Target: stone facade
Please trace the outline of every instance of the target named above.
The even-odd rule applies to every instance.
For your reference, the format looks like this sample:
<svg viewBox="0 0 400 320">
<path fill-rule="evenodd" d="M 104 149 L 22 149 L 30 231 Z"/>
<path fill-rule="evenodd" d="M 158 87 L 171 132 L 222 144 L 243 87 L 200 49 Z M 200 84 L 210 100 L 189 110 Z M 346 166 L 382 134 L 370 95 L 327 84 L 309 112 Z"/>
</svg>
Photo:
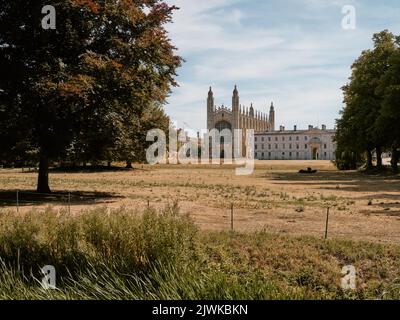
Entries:
<svg viewBox="0 0 400 320">
<path fill-rule="evenodd" d="M 239 99 L 239 94 L 236 86 L 235 85 L 232 98 L 232 107 L 228 108 L 223 105 L 219 107 L 216 106 L 214 102 L 214 96 L 211 86 L 208 93 L 207 104 L 207 129 L 211 130 L 215 128 L 219 130 L 228 129 L 234 130 L 237 129 L 253 129 L 257 132 L 274 131 L 275 123 L 275 111 L 272 103 L 269 112 L 269 117 L 265 114 L 254 110 L 252 103 L 249 108 L 241 105 Z"/>
<path fill-rule="evenodd" d="M 242 129 L 244 134 L 246 129 L 254 129 L 255 134 L 254 157 L 259 160 L 334 160 L 335 157 L 336 145 L 333 140 L 335 134 L 335 130 L 328 130 L 324 124 L 321 129 L 310 125 L 308 130 L 298 130 L 296 125 L 293 130 L 287 130 L 281 125 L 279 131 L 275 130 L 275 109 L 272 102 L 269 111 L 269 115 L 254 110 L 252 103 L 249 108 L 240 104 L 239 94 L 236 85 L 232 97 L 232 107 L 230 108 L 223 106 L 217 107 L 214 102 L 214 96 L 211 86 L 208 93 L 207 104 L 207 130 L 216 129 L 220 131 L 224 129 L 230 129 L 233 133 L 235 129 Z M 245 147 L 243 144 L 242 149 L 244 154 Z M 224 154 L 221 148 L 221 157 Z"/>
<path fill-rule="evenodd" d="M 334 160 L 335 158 L 336 145 L 333 139 L 336 130 L 328 130 L 324 124 L 321 129 L 311 126 L 309 126 L 308 130 L 298 130 L 296 125 L 293 130 L 286 130 L 282 125 L 279 131 L 257 133 L 255 136 L 255 159 L 262 160 Z"/>
</svg>

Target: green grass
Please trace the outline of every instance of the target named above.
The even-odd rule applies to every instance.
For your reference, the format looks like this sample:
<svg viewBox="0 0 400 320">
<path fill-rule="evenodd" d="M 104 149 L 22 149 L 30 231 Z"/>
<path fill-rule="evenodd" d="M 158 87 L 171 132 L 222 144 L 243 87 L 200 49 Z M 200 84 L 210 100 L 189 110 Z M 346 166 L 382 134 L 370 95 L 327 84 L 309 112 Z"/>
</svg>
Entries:
<svg viewBox="0 0 400 320">
<path fill-rule="evenodd" d="M 156 212 L 151 208 L 144 212 L 137 212 L 123 208 L 116 210 L 98 209 L 71 216 L 64 212 L 56 212 L 49 208 L 46 212 L 31 212 L 21 215 L 8 211 L 0 211 L 0 299 L 378 299 L 400 299 L 400 250 L 398 246 L 334 240 L 325 241 L 311 237 L 290 237 L 262 232 L 247 234 L 220 232 L 200 232 L 188 216 L 179 214 L 179 208 L 175 204 L 165 208 L 162 212 Z M 357 291 L 343 291 L 340 286 L 341 268 L 349 263 L 357 268 Z M 38 270 L 45 265 L 54 265 L 57 272 L 57 290 L 43 290 L 40 285 L 42 276 Z"/>
</svg>

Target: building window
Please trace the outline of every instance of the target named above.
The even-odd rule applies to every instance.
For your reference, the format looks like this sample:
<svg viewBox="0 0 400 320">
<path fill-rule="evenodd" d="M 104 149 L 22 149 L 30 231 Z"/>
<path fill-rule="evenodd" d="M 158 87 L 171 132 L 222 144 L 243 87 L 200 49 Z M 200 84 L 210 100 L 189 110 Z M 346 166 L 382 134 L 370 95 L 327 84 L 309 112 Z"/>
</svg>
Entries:
<svg viewBox="0 0 400 320">
<path fill-rule="evenodd" d="M 285 149 L 285 144 L 283 144 L 283 149 Z"/>
<path fill-rule="evenodd" d="M 258 146 L 256 143 L 255 148 L 255 150 L 259 149 L 257 148 Z"/>
<path fill-rule="evenodd" d="M 268 141 L 271 141 L 271 137 L 268 137 Z"/>
<path fill-rule="evenodd" d="M 262 148 L 263 151 L 264 149 L 264 145 L 263 143 L 261 148 Z"/>
<path fill-rule="evenodd" d="M 305 149 L 307 149 L 307 144 L 305 144 Z"/>
<path fill-rule="evenodd" d="M 292 137 L 290 135 L 289 140 L 290 141 L 292 141 Z"/>
<path fill-rule="evenodd" d="M 289 156 L 292 157 L 292 152 L 289 152 Z"/>
<path fill-rule="evenodd" d="M 257 137 L 255 137 L 255 142 L 257 142 Z"/>
<path fill-rule="evenodd" d="M 285 137 L 282 137 L 282 141 L 285 141 Z"/>
<path fill-rule="evenodd" d="M 299 136 L 296 136 L 296 141 L 299 141 Z"/>
<path fill-rule="evenodd" d="M 275 149 L 278 149 L 278 144 L 275 144 Z"/>
<path fill-rule="evenodd" d="M 297 143 L 296 148 L 297 149 L 299 149 L 299 145 Z"/>
<path fill-rule="evenodd" d="M 269 151 L 271 149 L 271 145 L 269 143 L 268 147 Z"/>
<path fill-rule="evenodd" d="M 289 144 L 289 149 L 292 149 L 292 144 Z"/>
<path fill-rule="evenodd" d="M 264 151 L 262 154 L 262 158 L 264 158 Z"/>
<path fill-rule="evenodd" d="M 262 142 L 264 142 L 264 137 L 262 137 Z"/>
<path fill-rule="evenodd" d="M 309 140 L 308 139 L 307 135 L 306 137 L 305 135 L 305 141 Z"/>
<path fill-rule="evenodd" d="M 327 149 L 327 144 L 324 144 L 324 149 Z"/>
<path fill-rule="evenodd" d="M 268 156 L 271 157 L 271 152 L 270 153 L 269 151 Z"/>
<path fill-rule="evenodd" d="M 278 137 L 275 137 L 275 141 L 278 141 Z"/>
</svg>

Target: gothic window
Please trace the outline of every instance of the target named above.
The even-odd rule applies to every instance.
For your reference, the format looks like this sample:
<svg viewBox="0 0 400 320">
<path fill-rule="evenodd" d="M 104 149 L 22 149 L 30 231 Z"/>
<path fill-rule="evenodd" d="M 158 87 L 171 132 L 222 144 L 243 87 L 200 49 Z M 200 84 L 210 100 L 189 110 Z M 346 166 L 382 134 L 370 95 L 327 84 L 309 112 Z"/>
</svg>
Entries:
<svg viewBox="0 0 400 320">
<path fill-rule="evenodd" d="M 222 130 L 227 129 L 231 130 L 231 124 L 229 122 L 225 121 L 221 121 L 217 123 L 215 127 L 217 130 L 221 132 Z"/>
</svg>

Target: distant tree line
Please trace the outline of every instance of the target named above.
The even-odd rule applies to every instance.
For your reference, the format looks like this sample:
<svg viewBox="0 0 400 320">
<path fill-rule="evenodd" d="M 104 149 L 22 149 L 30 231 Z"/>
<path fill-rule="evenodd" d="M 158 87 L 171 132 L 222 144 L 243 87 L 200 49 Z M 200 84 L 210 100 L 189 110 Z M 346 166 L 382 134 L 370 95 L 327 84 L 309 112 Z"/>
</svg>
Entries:
<svg viewBox="0 0 400 320">
<path fill-rule="evenodd" d="M 336 164 L 341 169 L 354 169 L 364 165 L 367 170 L 373 169 L 373 155 L 376 155 L 376 169 L 382 169 L 382 155 L 385 151 L 391 154 L 391 166 L 394 172 L 398 171 L 400 140 L 400 37 L 393 34 L 387 30 L 373 35 L 373 49 L 363 51 L 359 58 L 352 64 L 352 74 L 350 78 L 350 82 L 343 87 L 345 108 L 341 111 L 341 118 L 337 120 L 337 131 L 335 139 L 337 143 Z"/>
<path fill-rule="evenodd" d="M 101 161 L 126 161 L 129 167 L 132 162 L 144 160 L 147 130 L 154 128 L 168 129 L 170 121 L 162 109 L 171 88 L 177 85 L 174 79 L 182 60 L 175 52 L 164 26 L 172 20 L 173 11 L 177 8 L 159 0 L 52 0 L 51 4 L 56 10 L 56 29 L 42 29 L 42 7 L 50 3 L 43 0 L 0 0 L 0 163 L 20 163 L 33 162 L 39 165 L 37 192 L 50 192 L 48 177 L 49 167 L 53 163 L 97 163 Z"/>
</svg>

